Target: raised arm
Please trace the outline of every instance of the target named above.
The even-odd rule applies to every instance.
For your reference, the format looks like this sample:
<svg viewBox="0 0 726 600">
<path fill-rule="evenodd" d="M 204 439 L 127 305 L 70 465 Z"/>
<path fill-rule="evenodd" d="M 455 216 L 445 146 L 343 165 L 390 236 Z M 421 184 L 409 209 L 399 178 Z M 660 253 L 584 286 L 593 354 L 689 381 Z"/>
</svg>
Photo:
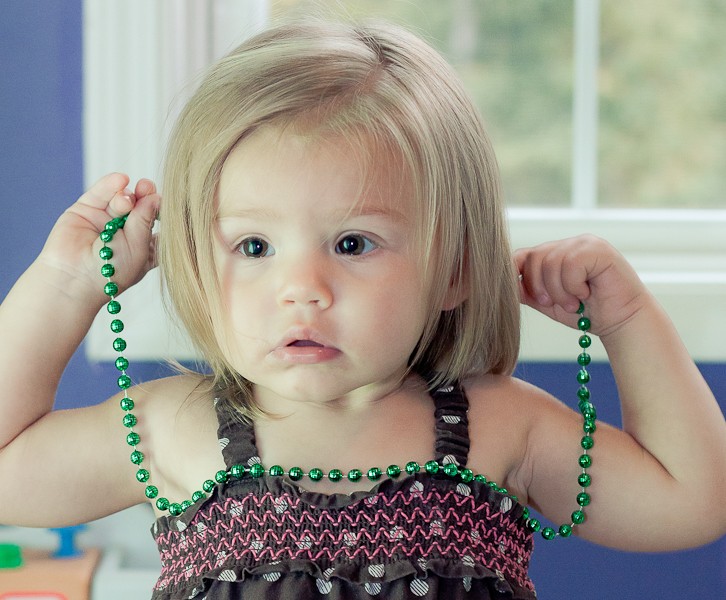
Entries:
<svg viewBox="0 0 726 600">
<path fill-rule="evenodd" d="M 102 292 L 104 280 L 100 273 L 99 233 L 111 218 L 131 212 L 125 227 L 114 239 L 115 263 L 119 269 L 119 277 L 115 278 L 122 290 L 140 280 L 153 264 L 151 227 L 160 201 L 153 182 L 141 180 L 133 193 L 125 188 L 130 181 L 126 175 L 115 173 L 101 179 L 59 218 L 39 256 L 17 282 L 0 306 L 0 483 L 0 518 L 10 502 L 9 490 L 16 488 L 18 475 L 24 466 L 29 470 L 38 469 L 40 464 L 30 461 L 56 460 L 58 453 L 72 454 L 74 445 L 70 440 L 84 435 L 83 427 L 90 422 L 81 413 L 76 421 L 63 416 L 41 424 L 51 412 L 60 378 L 68 362 L 86 334 L 94 317 L 108 299 Z M 45 434 L 34 441 L 34 451 L 27 450 L 28 431 L 35 426 Z M 83 456 L 76 461 L 79 468 L 83 467 Z M 88 416 L 92 421 L 98 414 L 91 411 Z M 27 448 L 25 454 L 18 452 L 20 447 Z M 14 497 L 23 497 L 15 491 Z"/>
<path fill-rule="evenodd" d="M 726 534 L 726 423 L 717 403 L 681 341 L 670 319 L 622 256 L 611 245 L 590 235 L 518 251 L 515 256 L 522 279 L 522 302 L 564 324 L 575 326 L 579 301 L 584 300 L 594 333 L 599 336 L 608 354 L 617 383 L 622 408 L 623 431 L 602 425 L 596 432 L 591 472 L 593 503 L 580 533 L 598 543 L 634 550 L 667 550 L 702 544 Z M 575 427 L 578 421 L 563 407 L 544 399 L 541 418 L 532 423 L 529 492 L 532 503 L 554 519 L 567 520 L 573 503 L 573 488 L 563 484 L 573 476 L 571 463 L 576 465 L 571 453 L 583 432 Z M 567 444 L 556 442 L 557 438 L 570 440 Z"/>
</svg>

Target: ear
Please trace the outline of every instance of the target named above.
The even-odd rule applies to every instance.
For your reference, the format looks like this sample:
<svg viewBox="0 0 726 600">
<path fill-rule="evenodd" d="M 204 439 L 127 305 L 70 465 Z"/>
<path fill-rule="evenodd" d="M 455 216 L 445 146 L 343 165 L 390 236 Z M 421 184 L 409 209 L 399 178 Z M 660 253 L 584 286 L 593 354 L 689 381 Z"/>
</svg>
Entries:
<svg viewBox="0 0 726 600">
<path fill-rule="evenodd" d="M 448 287 L 444 296 L 441 306 L 441 311 L 449 311 L 456 308 L 468 298 L 469 292 L 468 278 L 466 274 L 466 263 L 462 268 L 451 276 Z"/>
</svg>

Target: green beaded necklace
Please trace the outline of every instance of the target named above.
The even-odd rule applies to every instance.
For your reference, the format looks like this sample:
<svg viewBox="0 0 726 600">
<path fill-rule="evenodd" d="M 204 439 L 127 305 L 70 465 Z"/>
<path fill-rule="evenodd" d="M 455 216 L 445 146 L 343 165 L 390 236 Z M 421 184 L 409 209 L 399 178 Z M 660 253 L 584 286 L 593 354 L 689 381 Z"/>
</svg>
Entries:
<svg viewBox="0 0 726 600">
<path fill-rule="evenodd" d="M 138 467 L 135 479 L 146 485 L 145 496 L 155 501 L 156 508 L 177 518 L 195 503 L 205 498 L 219 484 L 246 478 L 260 478 L 266 475 L 277 477 L 287 476 L 294 482 L 306 477 L 315 483 L 327 477 L 330 482 L 348 481 L 357 482 L 365 476 L 371 482 L 378 481 L 385 474 L 379 467 L 373 467 L 364 472 L 359 469 L 352 469 L 346 473 L 338 469 L 332 469 L 327 474 L 319 468 L 313 468 L 306 472 L 300 467 L 293 467 L 286 471 L 282 466 L 275 465 L 267 469 L 261 464 L 246 466 L 238 464 L 217 472 L 214 477 L 203 482 L 201 490 L 195 491 L 191 498 L 175 504 L 164 497 L 159 497 L 159 489 L 150 482 L 150 472 L 141 466 L 145 457 L 138 447 L 142 438 L 133 430 L 138 421 L 133 412 L 134 402 L 127 392 L 133 383 L 127 373 L 129 362 L 121 353 L 126 349 L 127 343 L 122 337 L 116 337 L 113 342 L 113 349 L 120 354 L 114 363 L 120 374 L 116 382 L 123 395 L 120 405 L 124 413 L 122 424 L 128 431 L 125 442 L 133 449 L 130 456 L 131 462 Z M 580 317 L 578 321 L 580 354 L 577 359 L 579 367 L 577 374 L 579 409 L 583 417 L 583 436 L 580 443 L 583 451 L 578 460 L 581 471 L 577 481 L 582 491 L 576 495 L 577 509 L 571 513 L 571 522 L 561 524 L 559 528 L 543 527 L 536 518 L 530 517 L 528 508 L 524 507 L 523 516 L 529 529 L 534 532 L 541 531 L 542 538 L 549 540 L 559 537 L 571 537 L 574 527 L 585 521 L 585 507 L 590 504 L 591 498 L 587 490 L 591 484 L 591 477 L 587 472 L 593 461 L 588 452 L 594 445 L 592 434 L 596 429 L 596 412 L 587 387 L 590 377 L 586 367 L 590 364 L 591 358 L 587 351 L 591 344 L 591 339 L 587 332 L 590 328 L 590 320 L 584 316 L 584 307 L 581 302 L 578 311 Z M 108 312 L 114 317 L 110 325 L 111 331 L 118 336 L 123 330 L 125 325 L 117 316 L 121 310 L 121 305 L 116 299 L 119 289 L 117 284 L 111 280 L 116 271 L 110 261 L 114 254 L 109 245 L 117 230 L 124 227 L 128 215 L 110 220 L 100 234 L 103 245 L 98 255 L 104 262 L 101 268 L 101 274 L 107 281 L 103 291 L 110 299 L 106 306 Z M 402 468 L 397 465 L 391 465 L 384 471 L 388 478 L 395 479 L 404 474 L 413 475 L 422 471 L 432 476 L 440 473 L 464 483 L 477 481 L 487 485 L 497 492 L 508 496 L 514 501 L 518 501 L 517 497 L 480 474 L 475 474 L 471 469 L 459 467 L 452 463 L 443 465 L 432 459 L 423 465 L 413 461 L 409 462 Z"/>
</svg>

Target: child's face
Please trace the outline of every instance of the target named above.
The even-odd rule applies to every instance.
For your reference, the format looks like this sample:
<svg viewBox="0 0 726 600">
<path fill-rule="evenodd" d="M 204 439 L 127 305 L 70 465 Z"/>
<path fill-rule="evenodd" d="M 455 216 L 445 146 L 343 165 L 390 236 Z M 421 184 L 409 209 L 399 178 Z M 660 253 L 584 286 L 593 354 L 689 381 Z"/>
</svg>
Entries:
<svg viewBox="0 0 726 600">
<path fill-rule="evenodd" d="M 429 314 L 428 288 L 422 280 L 420 258 L 413 242 L 416 227 L 410 185 L 401 185 L 401 170 L 384 163 L 372 182 L 364 187 L 357 159 L 345 144 L 331 140 L 315 140 L 264 126 L 238 145 L 226 160 L 219 184 L 215 261 L 222 293 L 222 322 L 217 322 L 217 336 L 230 364 L 255 385 L 255 395 L 262 408 L 274 410 L 281 400 L 324 402 L 345 397 L 351 401 L 393 386 L 403 374 Z"/>
</svg>

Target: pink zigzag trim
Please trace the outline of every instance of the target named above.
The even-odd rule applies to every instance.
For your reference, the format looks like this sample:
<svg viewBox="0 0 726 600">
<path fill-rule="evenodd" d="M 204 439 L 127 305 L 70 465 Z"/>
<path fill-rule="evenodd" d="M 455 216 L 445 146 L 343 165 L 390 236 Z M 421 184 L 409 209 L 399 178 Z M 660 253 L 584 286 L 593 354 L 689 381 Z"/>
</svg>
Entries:
<svg viewBox="0 0 726 600">
<path fill-rule="evenodd" d="M 308 506 L 292 495 L 266 493 L 261 496 L 250 494 L 210 505 L 198 513 L 183 532 L 170 531 L 156 537 L 163 565 L 157 589 L 180 584 L 221 567 L 252 566 L 283 560 L 306 560 L 330 563 L 360 559 L 382 562 L 405 558 L 423 559 L 441 557 L 471 560 L 503 575 L 525 588 L 532 589 L 527 570 L 531 553 L 531 538 L 509 514 L 496 511 L 487 503 L 477 504 L 472 496 L 462 496 L 450 489 L 442 494 L 437 488 L 422 492 L 399 491 L 391 496 L 377 495 L 338 510 L 322 509 Z"/>
</svg>

